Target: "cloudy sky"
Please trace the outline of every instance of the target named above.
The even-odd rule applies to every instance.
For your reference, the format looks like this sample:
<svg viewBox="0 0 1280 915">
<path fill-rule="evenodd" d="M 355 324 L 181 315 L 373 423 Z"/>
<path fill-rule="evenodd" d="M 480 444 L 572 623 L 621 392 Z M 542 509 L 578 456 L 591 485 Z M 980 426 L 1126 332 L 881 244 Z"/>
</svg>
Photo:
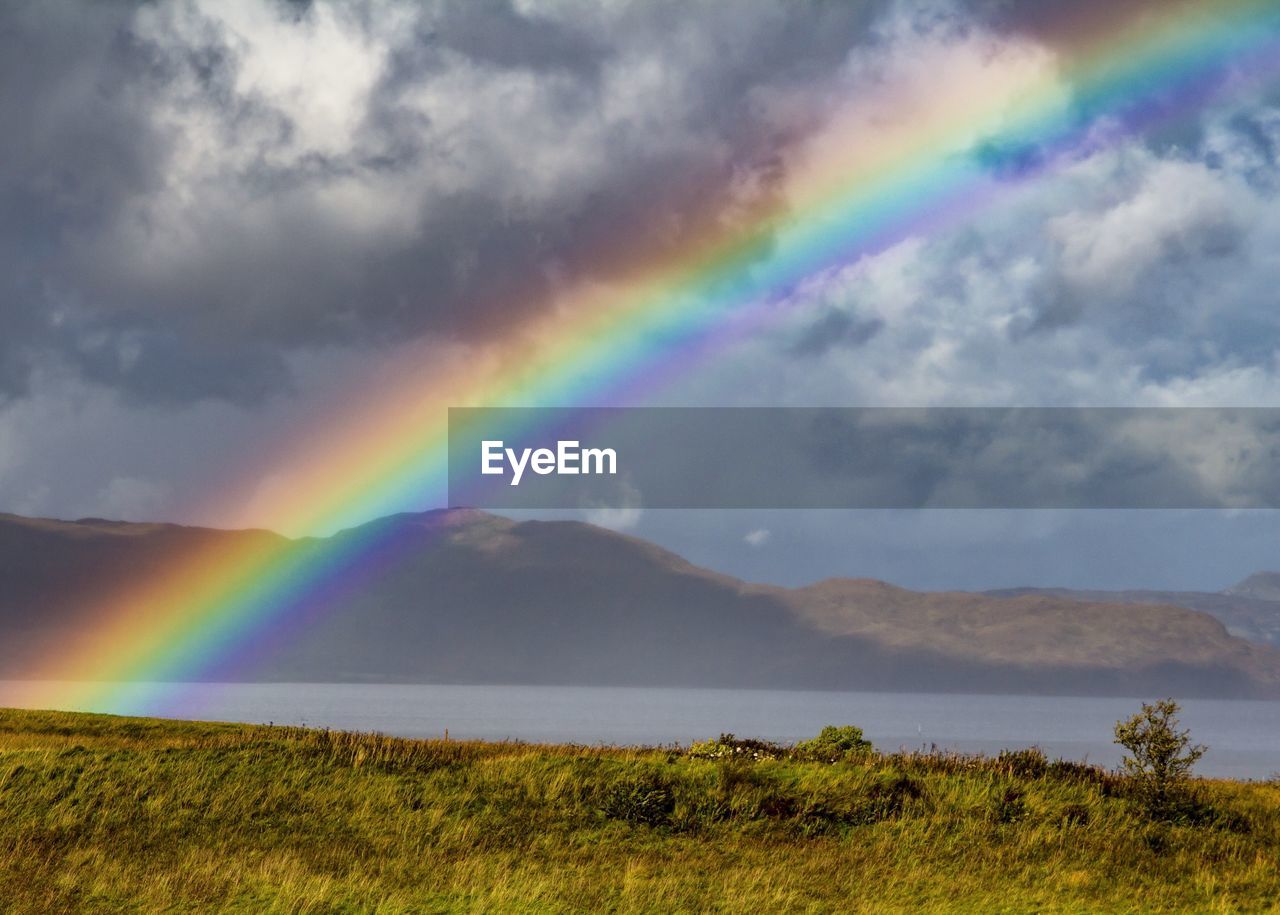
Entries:
<svg viewBox="0 0 1280 915">
<path fill-rule="evenodd" d="M 983 86 L 997 107 L 1029 81 L 1060 73 L 1061 104 L 1071 104 L 1074 45 L 1170 2 L 1040 3 L 1030 0 L 637 2 L 572 0 L 311 3 L 256 0 L 137 3 L 36 1 L 0 5 L 0 510 L 36 515 L 218 522 L 207 507 L 218 500 L 249 455 L 273 448 L 404 352 L 480 354 L 517 323 L 555 311 L 566 289 L 627 284 L 626 266 L 674 257 L 711 224 L 742 225 L 802 194 L 812 163 L 912 117 L 912 106 L 956 86 Z M 1228 91 L 1147 131 L 1095 143 L 956 222 L 903 236 L 820 271 L 790 291 L 776 321 L 650 390 L 647 402 L 695 405 L 1280 405 L 1280 81 L 1238 79 Z M 872 575 L 931 588 L 1035 583 L 1219 588 L 1258 568 L 1280 567 L 1280 526 L 1271 513 L 969 512 L 648 512 L 638 509 L 593 516 L 723 569 L 755 578 L 797 582 L 830 574 Z M 1002 182 L 1008 161 L 978 162 Z"/>
</svg>

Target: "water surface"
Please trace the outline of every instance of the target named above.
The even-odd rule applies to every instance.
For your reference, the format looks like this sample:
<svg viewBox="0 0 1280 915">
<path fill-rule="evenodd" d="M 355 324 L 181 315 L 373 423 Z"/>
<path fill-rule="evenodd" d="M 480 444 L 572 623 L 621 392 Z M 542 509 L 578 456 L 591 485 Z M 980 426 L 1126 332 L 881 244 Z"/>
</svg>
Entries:
<svg viewBox="0 0 1280 915">
<path fill-rule="evenodd" d="M 329 684 L 135 684 L 114 695 L 115 707 L 85 709 L 104 711 L 145 708 L 167 717 L 298 725 L 378 732 L 405 737 L 451 737 L 593 744 L 687 744 L 726 732 L 787 742 L 814 736 L 825 724 L 857 724 L 882 751 L 928 747 L 991 753 L 1002 749 L 1038 745 L 1051 756 L 1115 766 L 1122 752 L 1110 742 L 1114 721 L 1137 710 L 1140 699 L 946 694 L 646 688 Z M 1190 700 L 1183 703 L 1183 723 L 1210 751 L 1195 770 L 1207 776 L 1265 779 L 1280 771 L 1280 701 Z M 21 704 L 24 685 L 0 680 L 0 705 Z M 166 697 L 159 711 L 153 703 L 157 694 Z"/>
</svg>

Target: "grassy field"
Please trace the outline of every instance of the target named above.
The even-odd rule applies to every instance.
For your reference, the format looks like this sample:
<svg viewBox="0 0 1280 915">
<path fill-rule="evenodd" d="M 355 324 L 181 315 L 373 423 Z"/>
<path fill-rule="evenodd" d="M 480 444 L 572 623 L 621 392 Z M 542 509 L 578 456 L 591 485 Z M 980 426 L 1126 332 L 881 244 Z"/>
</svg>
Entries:
<svg viewBox="0 0 1280 915">
<path fill-rule="evenodd" d="M 1078 765 L 1054 765 L 1026 752 L 997 759 L 873 755 L 836 763 L 738 755 L 712 760 L 676 752 L 395 739 L 304 730 L 0 710 L 0 910 L 17 913 L 77 911 L 412 912 L 455 911 L 1166 911 L 1221 912 L 1280 909 L 1280 784 L 1198 782 L 1199 804 L 1180 822 L 1154 822 L 1139 812 L 1122 778 Z"/>
</svg>

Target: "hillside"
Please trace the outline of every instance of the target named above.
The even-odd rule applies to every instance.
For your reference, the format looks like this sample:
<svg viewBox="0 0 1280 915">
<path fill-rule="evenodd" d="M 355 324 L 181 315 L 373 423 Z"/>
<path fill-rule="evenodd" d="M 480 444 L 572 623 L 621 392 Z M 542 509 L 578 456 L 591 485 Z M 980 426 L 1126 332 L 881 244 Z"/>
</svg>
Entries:
<svg viewBox="0 0 1280 915">
<path fill-rule="evenodd" d="M 86 911 L 264 912 L 687 911 L 1225 912 L 1270 910 L 1280 895 L 1280 795 L 1268 784 L 1201 782 L 1194 812 L 1172 823 L 1152 820 L 1133 802 L 1126 780 L 1080 764 L 1055 764 L 1026 751 L 992 759 L 918 754 L 862 754 L 833 762 L 781 756 L 728 763 L 675 751 L 411 740 L 310 730 L 0 710 L 0 897 L 12 915 Z"/>
<path fill-rule="evenodd" d="M 1274 572 L 1259 572 L 1228 588 L 1223 591 L 1224 595 L 1243 597 L 1272 602 L 1280 602 L 1280 573 Z"/>
<path fill-rule="evenodd" d="M 293 549 L 333 551 L 377 535 L 388 547 L 377 570 L 360 587 L 334 591 L 308 608 L 252 666 L 235 670 L 235 678 L 275 680 L 657 685 L 1268 697 L 1280 694 L 1280 652 L 1230 636 L 1219 621 L 1183 607 L 1093 603 L 1041 594 L 1007 598 L 976 594 L 911 592 L 880 582 L 838 579 L 795 590 L 750 584 L 697 567 L 650 543 L 577 522 L 518 522 L 474 511 L 442 511 L 385 518 L 326 540 L 297 540 Z M 0 675 L 15 678 L 37 674 L 40 660 L 92 622 L 101 596 L 152 574 L 189 549 L 221 549 L 244 537 L 264 546 L 280 544 L 277 535 L 97 521 L 57 522 L 0 516 Z M 226 671 L 191 670 L 185 677 L 227 676 Z"/>
<path fill-rule="evenodd" d="M 0 514 L 0 675 L 21 676 L 34 662 L 57 653 L 69 638 L 96 622 L 102 596 L 116 594 L 163 572 L 181 558 L 194 552 L 246 544 L 264 548 L 281 543 L 284 537 L 264 531 L 228 531 L 163 524 L 132 523 L 93 519 L 68 522 Z"/>
<path fill-rule="evenodd" d="M 992 596 L 1007 597 L 1038 596 L 1092 603 L 1175 605 L 1209 614 L 1224 624 L 1232 635 L 1263 644 L 1280 647 L 1280 591 L 1276 590 L 1280 574 L 1263 572 L 1253 575 L 1243 581 L 1220 592 L 1141 590 L 1125 590 L 1117 591 L 1027 587 L 986 592 Z"/>
<path fill-rule="evenodd" d="M 985 594 L 958 592 L 918 593 L 870 580 L 833 580 L 796 591 L 796 611 L 825 631 L 839 635 L 863 635 L 895 647 L 922 647 L 977 661 L 1053 668 L 1077 664 L 1086 656 L 1101 667 L 1118 670 L 1169 662 L 1206 667 L 1234 657 L 1244 669 L 1270 654 L 1229 635 L 1222 623 L 1213 617 L 1170 604 L 1129 604 L 1117 601 L 1069 602 L 1039 593 L 997 599 Z"/>
</svg>

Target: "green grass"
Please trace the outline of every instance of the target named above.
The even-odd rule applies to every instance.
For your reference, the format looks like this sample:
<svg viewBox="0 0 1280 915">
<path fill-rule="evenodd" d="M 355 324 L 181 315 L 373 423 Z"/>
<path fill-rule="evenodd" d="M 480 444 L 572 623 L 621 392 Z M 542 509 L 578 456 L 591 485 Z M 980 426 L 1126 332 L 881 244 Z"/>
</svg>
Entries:
<svg viewBox="0 0 1280 915">
<path fill-rule="evenodd" d="M 869 755 L 843 762 L 695 758 L 677 752 L 400 739 L 297 729 L 190 723 L 59 713 L 0 711 L 0 910 L 17 913 L 76 911 L 413 912 L 454 911 L 973 911 L 977 912 L 1254 911 L 1280 907 L 1280 786 L 1260 783 L 1200 782 L 1197 816 L 1180 823 L 1150 822 L 1136 809 L 1123 779 L 1084 766 L 1052 766 L 1024 753 L 999 759 Z"/>
</svg>

